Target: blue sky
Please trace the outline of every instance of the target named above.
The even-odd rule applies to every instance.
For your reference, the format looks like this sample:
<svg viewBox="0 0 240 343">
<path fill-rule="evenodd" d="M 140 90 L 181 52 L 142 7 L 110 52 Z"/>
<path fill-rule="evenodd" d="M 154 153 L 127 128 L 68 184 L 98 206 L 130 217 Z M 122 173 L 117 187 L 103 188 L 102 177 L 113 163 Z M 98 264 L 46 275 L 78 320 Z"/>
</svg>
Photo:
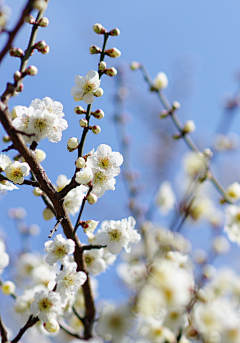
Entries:
<svg viewBox="0 0 240 343">
<path fill-rule="evenodd" d="M 160 71 L 164 71 L 169 77 L 169 86 L 166 93 L 170 100 L 180 100 L 182 108 L 178 115 L 185 120 L 194 119 L 198 130 L 192 136 L 201 143 L 202 147 L 206 147 L 222 113 L 221 102 L 222 95 L 226 92 L 235 92 L 238 88 L 237 74 L 240 70 L 240 1 L 214 0 L 208 1 L 194 0 L 161 0 L 83 1 L 60 1 L 50 0 L 46 15 L 50 21 L 48 28 L 40 28 L 37 41 L 43 39 L 50 45 L 50 53 L 44 56 L 36 51 L 30 62 L 38 67 L 39 75 L 26 79 L 24 92 L 10 101 L 10 107 L 17 105 L 29 106 L 33 99 L 48 96 L 63 103 L 69 127 L 60 143 L 54 144 L 47 141 L 42 142 L 39 147 L 47 151 L 47 160 L 42 163 L 51 180 L 55 182 L 59 174 L 65 174 L 70 178 L 74 169 L 75 154 L 67 152 L 66 143 L 69 137 L 81 135 L 78 119 L 73 110 L 76 104 L 70 94 L 76 74 L 85 75 L 88 71 L 97 69 L 98 56 L 89 55 L 89 47 L 93 44 L 101 46 L 103 38 L 92 31 L 93 23 L 99 22 L 108 30 L 118 27 L 122 35 L 108 39 L 108 48 L 115 47 L 121 50 L 122 56 L 117 59 L 106 59 L 107 65 L 117 67 L 120 62 L 126 66 L 132 61 L 138 61 L 145 64 L 153 78 Z M 147 177 L 148 167 L 138 160 L 140 149 L 146 152 L 143 137 L 151 139 L 151 134 L 145 129 L 145 123 L 149 118 L 147 110 L 156 109 L 156 115 L 161 109 L 154 94 L 148 94 L 148 89 L 139 72 L 126 71 L 129 83 L 130 95 L 127 105 L 133 119 L 129 127 L 130 133 L 134 136 L 133 149 L 134 163 L 143 172 L 143 176 Z M 5 214 L 9 207 L 25 206 L 28 211 L 27 221 L 38 223 L 45 234 L 33 242 L 35 248 L 42 246 L 54 222 L 43 222 L 41 213 L 44 207 L 40 200 L 31 195 L 32 190 L 23 185 L 24 191 L 9 192 L 9 194 L 0 198 L 1 214 L 1 226 L 9 235 L 14 245 L 18 246 L 17 239 L 10 234 L 14 232 L 14 226 Z M 106 115 L 100 124 L 103 131 L 98 136 L 88 135 L 85 152 L 102 143 L 110 144 L 114 150 L 120 150 L 112 120 L 113 110 L 114 80 L 108 77 L 104 77 L 101 84 L 105 92 L 103 97 L 95 101 L 93 109 L 102 108 Z M 126 209 L 126 194 L 120 176 L 115 192 L 108 191 L 99 201 L 95 208 L 86 206 L 85 219 L 121 219 L 130 215 Z M 18 60 L 7 56 L 3 62 L 0 71 L 0 85 L 2 93 L 6 81 L 11 81 L 13 74 L 18 67 Z M 7 0 L 4 2 L 12 8 L 11 27 L 16 21 L 26 1 Z M 25 49 L 31 26 L 26 24 L 16 39 L 16 46 Z M 231 130 L 239 134 L 240 121 L 237 117 Z M 144 107 L 146 112 L 144 116 L 139 105 L 146 96 Z M 180 152 L 185 150 L 184 144 L 179 142 Z M 217 173 L 225 168 L 219 164 L 216 169 Z M 148 181 L 146 177 L 143 182 L 148 190 Z M 108 295 L 110 287 L 101 294 Z M 146 197 L 151 197 L 148 191 Z"/>
</svg>

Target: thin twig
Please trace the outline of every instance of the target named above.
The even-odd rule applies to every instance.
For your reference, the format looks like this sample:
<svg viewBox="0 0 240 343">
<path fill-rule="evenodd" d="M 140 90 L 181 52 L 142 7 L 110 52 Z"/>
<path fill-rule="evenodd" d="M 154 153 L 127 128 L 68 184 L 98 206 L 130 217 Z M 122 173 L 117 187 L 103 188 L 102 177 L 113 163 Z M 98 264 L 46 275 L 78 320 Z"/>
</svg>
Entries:
<svg viewBox="0 0 240 343">
<path fill-rule="evenodd" d="M 24 326 L 22 327 L 17 335 L 11 342 L 13 343 L 17 343 L 28 329 L 36 324 L 39 320 L 39 318 L 37 317 L 35 317 L 32 315 L 31 314 L 28 320 Z"/>
<path fill-rule="evenodd" d="M 1 316 L 0 317 L 0 329 L 1 339 L 2 337 L 1 342 L 4 343 L 8 341 L 8 333 L 2 321 Z"/>
<path fill-rule="evenodd" d="M 60 224 L 64 218 L 60 218 L 57 222 L 54 227 L 50 232 L 50 236 L 49 234 L 48 238 L 51 238 L 54 232 L 58 230 L 57 229 Z"/>
<path fill-rule="evenodd" d="M 103 245 L 85 245 L 83 246 L 82 247 L 82 251 L 85 251 L 95 249 L 100 249 L 108 247 L 106 246 L 108 245 L 101 246 Z"/>
</svg>

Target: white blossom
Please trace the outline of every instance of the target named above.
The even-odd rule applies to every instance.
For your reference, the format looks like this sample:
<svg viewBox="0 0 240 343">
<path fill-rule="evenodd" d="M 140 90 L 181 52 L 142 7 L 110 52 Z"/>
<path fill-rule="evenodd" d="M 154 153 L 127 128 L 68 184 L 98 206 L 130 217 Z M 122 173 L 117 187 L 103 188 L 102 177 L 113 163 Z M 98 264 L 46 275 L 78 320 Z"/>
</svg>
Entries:
<svg viewBox="0 0 240 343">
<path fill-rule="evenodd" d="M 236 242 L 239 246 L 240 244 L 240 210 L 239 206 L 234 205 L 230 205 L 225 209 L 226 220 L 224 228 L 224 230 L 227 234 L 229 239 L 231 242 Z"/>
<path fill-rule="evenodd" d="M 33 315 L 38 316 L 38 317 L 41 321 L 45 323 L 52 319 L 56 319 L 56 317 L 62 314 L 62 303 L 60 294 L 57 292 L 53 292 L 41 291 L 35 293 L 34 301 L 30 306 L 30 310 Z"/>
<path fill-rule="evenodd" d="M 136 222 L 133 217 L 129 217 L 128 219 L 124 219 L 116 221 L 112 220 L 108 221 L 104 221 L 101 226 L 101 230 L 98 231 L 96 238 L 99 243 L 103 245 L 107 245 L 107 249 L 113 254 L 118 254 L 122 249 L 123 246 L 128 254 L 131 250 L 131 243 L 138 243 L 140 240 L 140 236 L 134 228 Z"/>
<path fill-rule="evenodd" d="M 54 241 L 49 241 L 45 242 L 45 252 L 49 254 L 46 258 L 46 262 L 50 265 L 52 266 L 56 264 L 57 260 L 64 265 L 69 261 L 69 254 L 73 254 L 75 250 L 75 242 L 71 239 L 65 239 L 61 234 L 57 234 L 59 235 L 56 235 Z"/>
<path fill-rule="evenodd" d="M 6 252 L 5 250 L 6 248 L 3 240 L 0 237 L 0 274 L 4 273 L 3 272 L 3 269 L 8 266 L 9 262 L 9 256 Z"/>
<path fill-rule="evenodd" d="M 159 208 L 161 214 L 166 215 L 170 212 L 169 211 L 173 209 L 176 199 L 175 195 L 172 189 L 171 184 L 169 181 L 166 181 L 162 183 L 155 197 L 155 202 L 156 204 Z"/>
<path fill-rule="evenodd" d="M 159 72 L 154 80 L 153 84 L 156 89 L 158 90 L 166 88 L 168 85 L 168 79 L 165 73 L 163 72 Z"/>
<path fill-rule="evenodd" d="M 6 193 L 8 191 L 14 190 L 15 189 L 19 189 L 19 188 L 10 182 L 6 180 L 2 180 L 1 182 L 0 180 L 0 191 L 2 195 Z"/>
<path fill-rule="evenodd" d="M 11 162 L 11 160 L 7 155 L 1 154 L 0 157 L 0 172 L 4 171 L 6 168 Z"/>
<path fill-rule="evenodd" d="M 77 183 L 86 185 L 87 184 L 93 179 L 93 173 L 91 168 L 87 166 L 87 167 L 84 168 L 80 171 L 76 173 L 76 175 L 75 179 Z"/>
<path fill-rule="evenodd" d="M 99 198 L 100 197 L 104 194 L 106 190 L 115 190 L 115 185 L 116 181 L 112 175 L 110 174 L 108 174 L 98 169 L 94 168 L 92 169 L 93 173 L 93 177 L 92 182 L 93 187 L 92 192 L 96 194 Z"/>
<path fill-rule="evenodd" d="M 60 102 L 56 101 L 54 101 L 50 98 L 49 97 L 45 97 L 43 100 L 37 99 L 33 100 L 30 105 L 30 107 L 33 107 L 35 111 L 36 110 L 38 109 L 41 110 L 47 109 L 49 113 L 52 113 L 56 115 L 60 118 L 66 115 L 63 112 L 63 106 Z"/>
<path fill-rule="evenodd" d="M 59 272 L 56 279 L 57 287 L 57 292 L 59 292 L 60 293 L 62 298 L 64 299 L 73 297 L 78 291 L 80 287 L 84 284 L 87 278 L 87 277 L 86 273 L 81 271 L 77 272 L 77 265 L 75 262 L 71 262 L 65 266 L 65 270 Z"/>
<path fill-rule="evenodd" d="M 106 270 L 107 266 L 105 261 L 103 258 L 103 253 L 104 255 L 103 249 L 93 249 L 95 250 L 84 251 L 84 257 L 86 265 L 87 271 L 94 276 L 95 276 Z"/>
<path fill-rule="evenodd" d="M 85 77 L 78 75 L 75 77 L 74 81 L 76 84 L 76 86 L 72 87 L 71 91 L 71 95 L 73 96 L 75 101 L 83 100 L 86 104 L 91 104 L 94 100 L 94 92 L 96 92 L 100 85 L 99 75 L 98 72 L 92 70 L 87 73 Z"/>
<path fill-rule="evenodd" d="M 22 163 L 18 161 L 15 161 L 11 163 L 6 167 L 5 171 L 7 178 L 16 184 L 22 184 L 24 181 L 24 176 L 26 176 L 29 174 L 30 170 L 30 169 L 29 165 L 25 162 Z"/>
<path fill-rule="evenodd" d="M 87 220 L 84 224 L 84 228 L 83 226 L 84 231 L 89 238 L 93 238 L 93 233 L 97 226 L 99 222 L 100 221 L 91 220 Z"/>
<path fill-rule="evenodd" d="M 101 170 L 102 172 L 109 173 L 113 176 L 117 176 L 120 172 L 120 168 L 119 167 L 123 162 L 123 156 L 118 152 L 112 152 L 112 148 L 109 146 L 105 144 L 101 144 L 97 149 L 97 150 L 93 155 L 88 157 L 87 162 L 89 167 Z"/>
</svg>

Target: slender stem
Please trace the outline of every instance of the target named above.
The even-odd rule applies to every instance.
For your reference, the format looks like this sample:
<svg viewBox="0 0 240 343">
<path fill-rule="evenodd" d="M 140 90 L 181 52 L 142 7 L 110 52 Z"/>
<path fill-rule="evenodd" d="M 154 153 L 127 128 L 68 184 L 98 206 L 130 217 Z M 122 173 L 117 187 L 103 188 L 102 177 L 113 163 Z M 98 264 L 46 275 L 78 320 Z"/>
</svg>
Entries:
<svg viewBox="0 0 240 343">
<path fill-rule="evenodd" d="M 85 251 L 95 249 L 100 249 L 108 247 L 106 246 L 108 245 L 101 246 L 103 245 L 85 245 L 83 246 L 82 247 L 82 251 Z"/>
<path fill-rule="evenodd" d="M 1 342 L 4 343 L 8 341 L 8 333 L 2 321 L 1 316 L 0 317 L 0 329 L 1 339 L 2 337 Z"/>
<path fill-rule="evenodd" d="M 16 343 L 21 339 L 24 334 L 29 328 L 33 326 L 39 321 L 38 317 L 33 317 L 33 315 L 31 315 L 26 323 L 20 330 L 16 337 L 10 342 L 12 343 Z"/>
</svg>

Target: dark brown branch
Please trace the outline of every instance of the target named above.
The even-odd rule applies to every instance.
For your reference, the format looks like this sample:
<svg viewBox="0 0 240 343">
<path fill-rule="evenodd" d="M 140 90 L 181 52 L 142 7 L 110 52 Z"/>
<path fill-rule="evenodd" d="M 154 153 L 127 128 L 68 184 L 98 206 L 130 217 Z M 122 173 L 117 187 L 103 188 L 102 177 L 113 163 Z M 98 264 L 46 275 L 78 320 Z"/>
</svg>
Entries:
<svg viewBox="0 0 240 343">
<path fill-rule="evenodd" d="M 23 11 L 21 16 L 19 20 L 14 29 L 10 32 L 8 32 L 9 34 L 8 40 L 5 46 L 1 52 L 0 53 L 0 63 L 7 53 L 11 47 L 14 39 L 21 27 L 24 23 L 24 18 L 30 13 L 32 9 L 32 5 L 34 1 L 35 0 L 29 0 Z"/>
<path fill-rule="evenodd" d="M 106 248 L 107 246 L 108 245 L 101 246 L 103 245 L 84 245 L 86 246 L 82 246 L 82 251 L 86 251 L 88 250 L 97 249 Z"/>
<path fill-rule="evenodd" d="M 21 185 L 23 184 L 28 185 L 30 185 L 34 187 L 39 187 L 39 183 L 37 181 L 25 180 L 24 181 Z M 7 181 L 12 182 L 12 181 L 0 174 L 0 181 L 4 181 L 3 180 Z"/>
<path fill-rule="evenodd" d="M 79 182 L 78 184 L 75 179 L 75 173 L 69 184 L 68 184 L 59 192 L 59 196 L 62 200 L 69 192 L 70 191 L 78 186 L 79 186 Z"/>
<path fill-rule="evenodd" d="M 2 150 L 2 152 L 6 152 L 10 150 L 17 150 L 14 146 L 14 144 L 12 144 L 6 148 Z"/>
<path fill-rule="evenodd" d="M 4 343 L 8 341 L 8 333 L 2 321 L 2 320 L 0 315 L 0 329 L 1 339 L 2 337 L 1 342 Z"/>
<path fill-rule="evenodd" d="M 28 329 L 33 326 L 39 321 L 38 317 L 33 317 L 33 315 L 31 315 L 28 320 L 26 324 L 22 327 L 17 335 L 11 342 L 13 343 L 17 343 Z"/>
<path fill-rule="evenodd" d="M 51 238 L 54 232 L 57 231 L 58 226 L 59 226 L 63 219 L 64 218 L 60 218 L 57 222 L 54 227 L 50 232 L 50 236 L 49 234 L 48 238 Z"/>
</svg>

